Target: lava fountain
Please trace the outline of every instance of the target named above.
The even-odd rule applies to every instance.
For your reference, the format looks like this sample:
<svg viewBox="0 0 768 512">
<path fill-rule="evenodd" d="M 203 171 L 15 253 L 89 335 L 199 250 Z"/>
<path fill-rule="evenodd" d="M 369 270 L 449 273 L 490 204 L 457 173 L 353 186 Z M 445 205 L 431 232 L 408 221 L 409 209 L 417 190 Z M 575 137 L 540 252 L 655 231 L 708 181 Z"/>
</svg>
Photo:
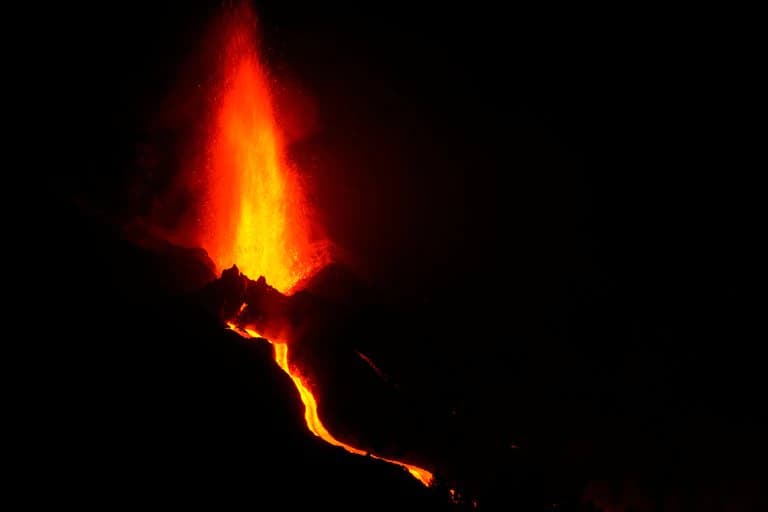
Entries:
<svg viewBox="0 0 768 512">
<path fill-rule="evenodd" d="M 199 240 L 220 270 L 235 264 L 248 276 L 264 276 L 270 284 L 283 293 L 293 293 L 307 279 L 330 261 L 327 243 L 314 232 L 309 209 L 298 174 L 287 160 L 270 91 L 270 79 L 257 50 L 254 31 L 255 18 L 249 10 L 242 8 L 225 23 L 225 46 L 219 63 L 221 82 L 217 92 L 211 131 L 207 145 L 207 160 L 204 173 L 205 191 L 201 217 Z M 432 473 L 422 468 L 376 455 L 338 440 L 326 429 L 318 415 L 317 398 L 308 381 L 300 375 L 289 359 L 288 340 L 267 340 L 273 345 L 275 362 L 292 378 L 304 405 L 307 428 L 316 436 L 353 454 L 368 456 L 400 466 L 428 487 L 433 481 Z M 247 339 L 265 339 L 247 326 L 240 326 L 230 321 L 227 326 Z"/>
<path fill-rule="evenodd" d="M 269 76 L 259 58 L 254 35 L 255 17 L 244 7 L 231 14 L 225 25 L 225 45 L 219 61 L 219 85 L 215 93 L 214 114 L 211 119 L 213 126 L 209 134 L 204 176 L 205 186 L 199 242 L 207 251 L 220 270 L 235 264 L 247 275 L 265 277 L 272 286 L 284 293 L 290 293 L 299 281 L 310 276 L 330 261 L 326 242 L 314 234 L 308 207 L 297 172 L 287 161 L 270 91 Z"/>
</svg>

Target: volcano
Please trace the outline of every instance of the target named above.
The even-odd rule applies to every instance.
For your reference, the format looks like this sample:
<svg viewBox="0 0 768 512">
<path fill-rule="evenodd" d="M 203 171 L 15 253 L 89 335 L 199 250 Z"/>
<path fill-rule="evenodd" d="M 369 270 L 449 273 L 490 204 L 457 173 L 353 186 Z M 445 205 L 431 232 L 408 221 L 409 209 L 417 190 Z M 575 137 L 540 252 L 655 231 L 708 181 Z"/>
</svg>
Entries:
<svg viewBox="0 0 768 512">
<path fill-rule="evenodd" d="M 739 80 L 727 87 L 743 51 L 687 30 L 696 26 L 720 37 L 719 24 L 696 24 L 688 12 L 676 23 L 670 13 L 560 11 L 530 12 L 523 6 L 443 8 L 394 1 L 365 12 L 340 3 L 255 0 L 246 8 L 216 2 L 136 2 L 118 6 L 52 5 L 8 21 L 26 29 L 20 62 L 8 78 L 33 94 L 8 99 L 26 112 L 15 130 L 32 142 L 20 163 L 8 161 L 8 173 L 34 177 L 32 192 L 7 219 L 25 236 L 6 245 L 19 286 L 5 297 L 15 306 L 5 331 L 8 348 L 23 347 L 24 360 L 9 355 L 12 428 L 12 474 L 22 477 L 24 503 L 103 510 L 124 507 L 395 510 L 600 512 L 763 511 L 766 415 L 757 301 L 751 300 L 756 217 L 742 150 L 756 137 L 740 114 L 754 112 Z"/>
<path fill-rule="evenodd" d="M 234 267 L 222 274 L 222 280 L 245 279 L 242 283 L 225 282 L 224 287 L 235 292 L 223 298 L 224 304 L 240 303 L 237 313 L 229 311 L 222 320 L 234 331 L 247 339 L 270 339 L 275 351 L 275 362 L 293 379 L 304 405 L 307 427 L 315 436 L 350 453 L 366 456 L 402 467 L 426 486 L 434 482 L 433 474 L 424 468 L 379 455 L 338 440 L 325 426 L 319 415 L 317 390 L 306 377 L 306 371 L 299 373 L 293 358 L 293 349 L 303 336 L 312 339 L 323 336 L 289 318 L 287 298 L 269 286 L 267 282 L 285 292 L 295 292 L 330 262 L 326 241 L 312 238 L 311 212 L 296 172 L 288 163 L 274 107 L 270 83 L 255 44 L 255 17 L 245 3 L 240 8 L 227 15 L 220 29 L 223 46 L 220 59 L 219 81 L 214 88 L 212 123 L 203 171 L 204 190 L 199 211 L 203 219 L 198 228 L 197 239 L 220 268 L 232 262 L 239 264 L 247 274 L 258 276 L 261 289 L 254 285 Z"/>
</svg>

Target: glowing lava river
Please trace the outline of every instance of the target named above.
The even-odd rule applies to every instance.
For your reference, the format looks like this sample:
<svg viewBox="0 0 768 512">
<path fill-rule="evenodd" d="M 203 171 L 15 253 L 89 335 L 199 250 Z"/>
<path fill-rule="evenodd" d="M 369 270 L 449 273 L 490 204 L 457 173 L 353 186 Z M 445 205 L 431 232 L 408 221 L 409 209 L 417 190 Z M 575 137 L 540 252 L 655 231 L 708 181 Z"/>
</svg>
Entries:
<svg viewBox="0 0 768 512">
<path fill-rule="evenodd" d="M 265 339 L 257 332 L 249 328 L 240 328 L 233 323 L 229 322 L 228 327 L 245 338 L 264 339 L 272 344 L 274 348 L 274 358 L 278 365 L 293 381 L 299 393 L 305 408 L 305 419 L 308 429 L 315 435 L 332 445 L 340 447 L 351 453 L 363 456 L 367 456 L 403 467 L 412 475 L 427 486 L 431 485 L 434 479 L 432 473 L 422 468 L 395 460 L 379 456 L 351 446 L 336 439 L 323 425 L 318 415 L 317 408 L 317 402 L 313 394 L 297 372 L 289 366 L 287 343 Z"/>
<path fill-rule="evenodd" d="M 201 209 L 197 241 L 209 254 L 220 270 L 236 263 L 245 274 L 255 277 L 262 276 L 279 291 L 288 295 L 330 261 L 326 242 L 312 226 L 310 212 L 298 175 L 287 160 L 270 91 L 271 79 L 259 58 L 254 30 L 255 17 L 248 9 L 240 9 L 225 23 L 222 56 L 218 61 L 218 85 L 214 97 L 206 146 L 206 162 L 202 173 L 205 191 Z M 310 432 L 326 442 L 354 454 L 368 456 L 402 467 L 425 485 L 430 486 L 434 479 L 432 473 L 417 466 L 375 455 L 338 440 L 326 429 L 318 415 L 317 397 L 291 364 L 289 357 L 288 340 L 273 339 L 274 360 L 295 384 L 305 408 L 305 421 Z M 247 339 L 266 339 L 249 327 L 228 321 L 228 327 Z"/>
</svg>

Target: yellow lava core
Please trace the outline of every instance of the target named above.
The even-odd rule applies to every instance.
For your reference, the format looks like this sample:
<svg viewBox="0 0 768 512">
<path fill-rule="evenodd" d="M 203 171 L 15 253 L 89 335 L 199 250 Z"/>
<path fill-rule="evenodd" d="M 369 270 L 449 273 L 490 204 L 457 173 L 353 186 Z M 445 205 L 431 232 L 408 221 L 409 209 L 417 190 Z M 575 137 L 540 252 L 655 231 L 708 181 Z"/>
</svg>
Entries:
<svg viewBox="0 0 768 512">
<path fill-rule="evenodd" d="M 239 327 L 228 321 L 227 326 L 243 337 L 251 339 L 262 339 L 272 344 L 274 351 L 274 358 L 279 367 L 290 377 L 297 389 L 305 409 L 304 413 L 305 421 L 309 430 L 316 436 L 330 444 L 342 448 L 351 453 L 363 456 L 368 456 L 402 467 L 426 486 L 430 486 L 434 481 L 434 475 L 429 471 L 417 466 L 375 455 L 337 440 L 325 427 L 318 416 L 317 402 L 312 392 L 297 372 L 290 367 L 288 356 L 288 343 L 267 339 L 252 329 Z"/>
</svg>

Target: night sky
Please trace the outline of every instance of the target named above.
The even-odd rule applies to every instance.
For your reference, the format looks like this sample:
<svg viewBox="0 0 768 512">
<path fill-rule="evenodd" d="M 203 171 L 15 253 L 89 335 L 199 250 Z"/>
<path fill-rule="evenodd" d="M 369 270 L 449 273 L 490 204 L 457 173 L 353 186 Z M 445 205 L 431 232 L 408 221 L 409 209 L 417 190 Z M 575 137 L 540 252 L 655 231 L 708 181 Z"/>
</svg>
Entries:
<svg viewBox="0 0 768 512">
<path fill-rule="evenodd" d="M 634 504 L 636 510 L 750 510 L 759 499 L 767 410 L 760 389 L 765 383 L 757 347 L 765 327 L 756 330 L 757 303 L 751 298 L 759 234 L 748 150 L 757 140 L 749 125 L 747 43 L 726 35 L 725 21 L 704 23 L 693 13 L 622 9 L 600 11 L 460 6 L 416 7 L 405 1 L 349 7 L 333 2 L 315 3 L 254 1 L 260 21 L 265 57 L 278 77 L 303 99 L 303 134 L 288 150 L 310 184 L 309 195 L 346 264 L 399 312 L 367 345 L 417 399 L 455 416 L 456 431 L 435 435 L 455 445 L 460 472 L 489 511 L 517 505 L 521 510 L 578 510 L 580 497 Z M 39 48 L 17 79 L 28 80 L 39 112 L 24 130 L 45 145 L 28 155 L 27 167 L 41 171 L 42 215 L 52 222 L 37 241 L 46 300 L 55 301 L 53 316 L 73 328 L 82 341 L 71 353 L 49 340 L 36 344 L 44 417 L 64 418 L 76 438 L 86 453 L 99 452 L 90 433 L 99 408 L 131 403 L 131 387 L 109 378 L 108 360 L 120 375 L 163 373 L 146 356 L 156 350 L 169 363 L 184 343 L 158 349 L 166 338 L 145 334 L 146 354 L 128 346 L 137 332 L 164 332 L 158 304 L 145 297 L 154 284 L 123 283 L 141 257 L 113 237 L 115 230 L 137 218 L 152 218 L 182 164 L 185 128 L 195 114 L 195 55 L 220 2 L 133 2 L 89 7 L 63 5 L 28 16 Z M 187 388 L 157 378 L 134 392 L 141 398 L 160 385 L 170 398 L 206 388 L 195 372 L 183 373 Z M 42 455 L 55 453 L 74 437 L 38 434 Z M 81 379 L 65 392 L 54 393 L 43 383 Z M 103 317 L 98 334 L 86 328 L 93 307 Z M 124 317 L 132 336 L 108 329 Z M 85 399 L 82 389 L 116 387 Z M 135 403 L 132 417 L 155 414 Z M 76 407 L 64 404 L 73 395 L 81 398 Z M 508 455 L 513 442 L 523 455 Z M 120 466 L 107 456 L 102 467 Z M 124 305 L 119 314 L 104 304 Z M 159 417 L 181 422 L 167 411 Z M 129 435 L 118 427 L 114 439 Z"/>
</svg>

